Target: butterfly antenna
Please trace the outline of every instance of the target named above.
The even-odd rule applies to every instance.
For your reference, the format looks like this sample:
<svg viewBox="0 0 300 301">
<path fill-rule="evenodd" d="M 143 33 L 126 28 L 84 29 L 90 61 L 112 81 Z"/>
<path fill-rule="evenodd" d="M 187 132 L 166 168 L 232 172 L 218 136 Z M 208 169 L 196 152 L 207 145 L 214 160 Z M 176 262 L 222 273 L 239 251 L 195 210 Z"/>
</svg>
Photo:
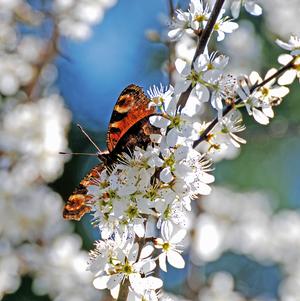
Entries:
<svg viewBox="0 0 300 301">
<path fill-rule="evenodd" d="M 80 130 L 85 136 L 92 144 L 97 150 L 99 153 L 102 153 L 100 149 L 96 144 L 91 138 L 85 131 L 80 124 L 77 124 L 77 126 Z"/>
<path fill-rule="evenodd" d="M 98 156 L 98 154 L 96 153 L 88 153 L 72 152 L 59 152 L 59 154 L 68 155 L 79 155 L 94 156 Z"/>
</svg>

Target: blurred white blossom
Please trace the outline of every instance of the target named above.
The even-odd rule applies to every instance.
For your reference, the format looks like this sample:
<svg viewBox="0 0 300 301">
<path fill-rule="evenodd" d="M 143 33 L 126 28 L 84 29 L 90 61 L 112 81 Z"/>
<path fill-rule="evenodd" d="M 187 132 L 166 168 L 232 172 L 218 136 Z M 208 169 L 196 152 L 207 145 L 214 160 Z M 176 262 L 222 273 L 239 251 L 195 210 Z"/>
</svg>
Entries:
<svg viewBox="0 0 300 301">
<path fill-rule="evenodd" d="M 270 31 L 273 32 L 282 37 L 292 34 L 300 35 L 300 30 L 298 25 L 299 23 L 299 18 L 300 8 L 298 0 L 287 0 L 283 1 L 279 0 L 265 0 L 260 2 L 262 7 L 263 7 L 264 15 L 266 19 L 267 25 Z"/>
<path fill-rule="evenodd" d="M 105 9 L 115 4 L 116 1 L 107 0 L 95 1 L 76 1 L 70 0 L 52 1 L 47 4 L 47 12 L 38 11 L 36 7 L 23 0 L 0 0 L 0 114 L 0 242 L 0 300 L 7 294 L 15 292 L 19 288 L 23 274 L 33 278 L 33 292 L 38 295 L 47 295 L 54 301 L 77 300 L 96 301 L 101 297 L 92 285 L 92 275 L 86 270 L 87 252 L 81 250 L 81 239 L 72 232 L 71 224 L 62 219 L 63 199 L 46 185 L 55 180 L 63 173 L 64 164 L 70 157 L 60 155 L 59 151 L 68 151 L 67 134 L 71 120 L 70 112 L 66 108 L 61 97 L 53 86 L 57 75 L 57 70 L 52 61 L 57 53 L 59 36 L 65 35 L 78 40 L 86 39 L 91 31 L 91 26 L 102 20 Z M 54 32 L 48 38 L 44 31 L 45 26 Z M 49 17 L 56 23 L 53 28 L 49 27 Z"/>
<path fill-rule="evenodd" d="M 92 31 L 91 26 L 101 21 L 103 17 L 106 10 L 112 6 L 116 4 L 117 0 L 81 0 L 77 1 L 71 0 L 54 0 L 53 3 L 53 9 L 55 14 L 59 20 L 58 25 L 61 34 L 66 36 L 72 39 L 79 40 L 84 40 L 90 37 Z"/>
<path fill-rule="evenodd" d="M 68 157 L 60 155 L 59 151 L 67 151 L 67 143 L 66 134 L 70 120 L 70 114 L 65 107 L 60 96 L 56 95 L 52 95 L 41 99 L 37 102 L 31 102 L 17 105 L 14 109 L 7 112 L 3 118 L 2 125 L 0 131 L 0 148 L 5 152 L 15 153 L 18 157 L 18 164 L 24 165 L 32 171 L 26 177 L 32 177 L 32 181 L 40 175 L 45 181 L 51 181 L 57 178 L 62 172 L 64 163 Z"/>
<path fill-rule="evenodd" d="M 228 273 L 222 272 L 218 272 L 211 277 L 211 283 L 209 287 L 204 287 L 200 292 L 199 296 L 199 300 L 204 301 L 215 301 L 222 300 L 239 301 L 243 301 L 245 300 L 243 296 L 239 293 L 234 291 L 234 280 L 232 276 Z"/>
</svg>

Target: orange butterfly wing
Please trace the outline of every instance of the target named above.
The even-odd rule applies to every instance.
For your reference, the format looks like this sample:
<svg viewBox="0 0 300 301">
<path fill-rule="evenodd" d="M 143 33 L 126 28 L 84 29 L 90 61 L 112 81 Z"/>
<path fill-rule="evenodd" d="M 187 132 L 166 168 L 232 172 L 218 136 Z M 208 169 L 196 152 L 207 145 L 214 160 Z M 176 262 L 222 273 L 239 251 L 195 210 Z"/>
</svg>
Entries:
<svg viewBox="0 0 300 301">
<path fill-rule="evenodd" d="M 133 84 L 123 90 L 117 101 L 112 114 L 107 134 L 107 147 L 109 152 L 112 152 L 118 143 L 121 139 L 133 126 L 146 117 L 153 115 L 155 112 L 155 107 L 148 107 L 150 101 L 143 92 L 141 88 Z"/>
<path fill-rule="evenodd" d="M 64 208 L 63 213 L 63 218 L 71 220 L 80 220 L 83 215 L 91 211 L 91 207 L 89 206 L 88 201 L 92 198 L 86 193 L 88 192 L 87 187 L 94 184 L 95 186 L 95 180 L 100 177 L 100 174 L 105 167 L 104 164 L 100 164 L 93 167 L 90 171 L 83 179 L 80 183 L 75 189 L 69 198 Z"/>
</svg>

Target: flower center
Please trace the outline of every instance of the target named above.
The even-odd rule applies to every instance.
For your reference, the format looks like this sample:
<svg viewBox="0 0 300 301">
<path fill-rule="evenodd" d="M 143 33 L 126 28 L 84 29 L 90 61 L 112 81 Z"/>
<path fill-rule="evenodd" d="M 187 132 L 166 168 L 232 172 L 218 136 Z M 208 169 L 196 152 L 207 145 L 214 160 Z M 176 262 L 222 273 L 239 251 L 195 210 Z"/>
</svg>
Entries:
<svg viewBox="0 0 300 301">
<path fill-rule="evenodd" d="M 168 250 L 169 252 L 170 246 L 169 242 L 164 242 L 162 245 L 162 247 L 163 251 L 167 252 Z"/>
<path fill-rule="evenodd" d="M 221 24 L 217 23 L 214 25 L 214 30 L 217 31 L 220 29 L 220 25 Z"/>
<path fill-rule="evenodd" d="M 214 69 L 214 67 L 212 63 L 211 62 L 207 64 L 207 69 L 210 70 Z"/>
<path fill-rule="evenodd" d="M 269 89 L 267 87 L 263 87 L 261 88 L 261 92 L 263 96 L 263 97 L 267 97 L 269 94 Z"/>
<path fill-rule="evenodd" d="M 130 219 L 132 219 L 138 216 L 138 208 L 135 206 L 131 205 L 128 207 L 127 214 Z"/>
<path fill-rule="evenodd" d="M 152 187 L 146 192 L 145 197 L 151 200 L 152 201 L 154 201 L 155 200 L 157 196 L 157 192 L 155 187 Z"/>
<path fill-rule="evenodd" d="M 111 189 L 111 190 L 108 191 L 109 197 L 111 199 L 118 197 L 117 196 L 117 195 L 116 191 Z"/>
<path fill-rule="evenodd" d="M 173 117 L 171 121 L 170 127 L 172 128 L 177 127 L 179 127 L 181 123 L 181 120 L 179 115 L 177 115 Z"/>
<path fill-rule="evenodd" d="M 194 21 L 202 22 L 207 20 L 206 16 L 204 15 L 196 15 L 194 19 Z"/>
<path fill-rule="evenodd" d="M 165 165 L 168 166 L 172 167 L 175 163 L 176 161 L 173 153 L 172 155 L 171 153 L 170 157 L 166 158 L 165 161 Z"/>
<path fill-rule="evenodd" d="M 224 126 L 221 131 L 222 134 L 228 134 L 229 132 L 228 128 L 225 126 Z"/>
<path fill-rule="evenodd" d="M 134 270 L 131 264 L 127 261 L 126 261 L 124 265 L 123 264 L 122 272 L 127 275 L 132 274 Z"/>
<path fill-rule="evenodd" d="M 200 75 L 195 72 L 197 71 L 193 70 L 192 70 L 190 74 L 187 76 L 187 80 L 191 80 L 192 82 L 192 84 L 193 86 L 197 84 L 196 83 L 200 80 Z"/>
</svg>

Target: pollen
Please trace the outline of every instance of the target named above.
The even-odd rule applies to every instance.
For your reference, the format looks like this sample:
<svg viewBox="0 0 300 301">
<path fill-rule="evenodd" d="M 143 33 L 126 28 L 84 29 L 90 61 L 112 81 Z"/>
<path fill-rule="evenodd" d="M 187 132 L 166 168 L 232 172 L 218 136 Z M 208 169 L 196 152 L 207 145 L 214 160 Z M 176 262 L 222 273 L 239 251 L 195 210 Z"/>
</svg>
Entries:
<svg viewBox="0 0 300 301">
<path fill-rule="evenodd" d="M 122 268 L 123 273 L 128 275 L 132 273 L 133 273 L 133 269 L 132 265 L 128 262 L 126 262 L 123 266 L 123 270 Z"/>
<path fill-rule="evenodd" d="M 164 242 L 166 243 L 163 243 L 162 248 L 166 253 L 170 248 L 170 244 L 168 242 Z"/>
<path fill-rule="evenodd" d="M 265 87 L 262 87 L 261 90 L 262 95 L 265 97 L 267 97 L 269 94 L 269 89 Z"/>
<path fill-rule="evenodd" d="M 206 15 L 196 15 L 196 18 L 195 16 L 194 21 L 202 22 L 207 20 L 208 19 L 204 16 Z"/>
<path fill-rule="evenodd" d="M 214 25 L 214 30 L 217 31 L 220 29 L 220 25 L 221 24 L 217 23 Z"/>
</svg>

